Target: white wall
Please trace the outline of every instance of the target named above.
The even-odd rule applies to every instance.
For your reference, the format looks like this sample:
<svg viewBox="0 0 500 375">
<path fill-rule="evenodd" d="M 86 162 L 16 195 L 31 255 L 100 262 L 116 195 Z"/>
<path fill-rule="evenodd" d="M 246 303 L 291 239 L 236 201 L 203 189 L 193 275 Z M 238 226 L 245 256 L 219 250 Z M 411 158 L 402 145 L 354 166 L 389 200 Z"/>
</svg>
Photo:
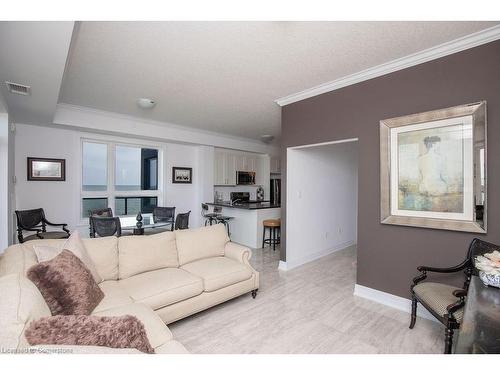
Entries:
<svg viewBox="0 0 500 375">
<path fill-rule="evenodd" d="M 6 112 L 2 112 L 2 108 L 0 106 L 0 252 L 8 246 L 9 238 L 9 223 L 10 219 L 9 202 L 9 133 L 9 126 L 8 115 Z"/>
<path fill-rule="evenodd" d="M 16 209 L 25 209 L 43 207 L 49 220 L 56 222 L 64 222 L 69 224 L 70 229 L 78 228 L 83 235 L 87 235 L 87 225 L 81 225 L 79 218 L 80 212 L 80 175 L 81 171 L 80 158 L 80 141 L 82 137 L 117 141 L 136 142 L 144 145 L 144 140 L 92 134 L 75 130 L 20 124 L 16 124 L 15 173 L 17 177 L 16 189 Z M 214 147 L 165 143 L 155 143 L 165 150 L 164 187 L 163 204 L 167 206 L 175 206 L 177 213 L 191 210 L 190 223 L 191 227 L 201 226 L 201 202 L 213 200 L 213 179 Z M 27 181 L 26 160 L 27 156 L 58 158 L 66 159 L 66 182 Z M 172 166 L 189 167 L 193 168 L 193 184 L 172 184 Z"/>
<path fill-rule="evenodd" d="M 357 235 L 357 157 L 358 153 L 357 142 L 329 145 L 300 149 L 289 149 L 287 156 L 287 257 L 286 264 L 283 268 L 289 269 L 356 243 Z"/>
</svg>

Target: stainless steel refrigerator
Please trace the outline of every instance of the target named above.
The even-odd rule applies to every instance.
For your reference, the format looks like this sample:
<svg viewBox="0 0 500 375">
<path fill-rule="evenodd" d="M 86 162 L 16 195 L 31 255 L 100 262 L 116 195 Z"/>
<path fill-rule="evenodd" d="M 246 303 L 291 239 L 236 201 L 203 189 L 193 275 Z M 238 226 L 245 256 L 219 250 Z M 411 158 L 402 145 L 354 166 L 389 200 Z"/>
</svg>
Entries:
<svg viewBox="0 0 500 375">
<path fill-rule="evenodd" d="M 270 202 L 273 204 L 280 204 L 281 202 L 281 180 L 279 179 L 271 179 L 270 182 Z"/>
</svg>

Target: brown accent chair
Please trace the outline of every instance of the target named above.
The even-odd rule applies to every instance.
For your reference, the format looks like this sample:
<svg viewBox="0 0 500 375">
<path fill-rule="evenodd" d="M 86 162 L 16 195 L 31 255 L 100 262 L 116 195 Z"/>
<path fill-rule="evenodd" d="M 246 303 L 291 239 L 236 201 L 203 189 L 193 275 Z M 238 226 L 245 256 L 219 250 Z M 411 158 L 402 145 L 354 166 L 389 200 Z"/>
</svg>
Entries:
<svg viewBox="0 0 500 375">
<path fill-rule="evenodd" d="M 122 233 L 121 228 L 121 223 L 119 217 L 93 216 L 89 217 L 91 230 L 90 234 L 90 238 L 115 236 L 120 237 Z"/>
<path fill-rule="evenodd" d="M 172 224 L 170 230 L 172 231 L 174 230 L 175 218 L 175 211 L 176 207 L 154 207 L 153 210 L 153 218 L 154 222 L 164 222 Z"/>
<path fill-rule="evenodd" d="M 109 208 L 103 208 L 90 210 L 88 211 L 89 217 L 89 234 L 92 239 L 93 237 L 94 235 L 95 237 L 95 231 L 92 226 L 92 222 L 91 218 L 94 217 L 113 217 L 113 213 L 112 209 L 108 207 Z"/>
<path fill-rule="evenodd" d="M 187 212 L 178 214 L 175 221 L 175 230 L 180 230 L 189 229 L 189 218 L 191 210 Z"/>
<path fill-rule="evenodd" d="M 17 220 L 17 230 L 19 243 L 24 243 L 25 241 L 41 239 L 58 239 L 69 238 L 70 232 L 67 228 L 67 224 L 59 224 L 53 223 L 47 220 L 43 209 L 39 207 L 38 209 L 24 210 L 16 210 L 15 212 Z M 48 226 L 61 227 L 62 231 L 53 231 L 47 232 L 46 227 Z M 37 233 L 25 237 L 23 233 L 25 231 L 31 232 L 35 232 Z"/>
<path fill-rule="evenodd" d="M 445 326 L 445 343 L 444 354 L 450 354 L 452 349 L 454 330 L 459 328 L 463 317 L 463 310 L 470 281 L 472 275 L 477 273 L 474 264 L 476 256 L 495 250 L 500 250 L 500 246 L 474 238 L 469 247 L 466 258 L 462 263 L 453 267 L 445 268 L 441 268 L 426 266 L 420 266 L 416 268 L 421 274 L 414 278 L 411 287 L 412 304 L 410 330 L 414 327 L 416 321 L 417 305 L 418 301 L 425 308 Z M 462 289 L 450 285 L 433 282 L 423 282 L 427 277 L 427 272 L 431 272 L 445 274 L 452 274 L 463 270 L 465 278 Z"/>
</svg>

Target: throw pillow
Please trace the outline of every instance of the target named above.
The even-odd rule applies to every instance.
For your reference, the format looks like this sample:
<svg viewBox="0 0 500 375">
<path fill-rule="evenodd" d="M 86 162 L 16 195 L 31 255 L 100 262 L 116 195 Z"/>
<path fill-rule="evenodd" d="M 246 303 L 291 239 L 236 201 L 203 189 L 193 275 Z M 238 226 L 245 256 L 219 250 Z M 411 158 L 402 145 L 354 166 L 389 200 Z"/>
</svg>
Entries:
<svg viewBox="0 0 500 375">
<path fill-rule="evenodd" d="M 89 271 L 81 260 L 71 252 L 64 249 L 61 253 L 51 260 L 39 263 L 31 267 L 27 272 L 27 276 L 39 289 L 53 315 L 86 315 L 90 314 L 103 298 L 104 294 L 95 281 Z"/>
<path fill-rule="evenodd" d="M 103 281 L 102 277 L 99 274 L 85 247 L 78 231 L 74 231 L 60 248 L 42 245 L 34 245 L 33 248 L 39 262 L 47 261 L 52 259 L 64 250 L 69 250 L 81 260 L 90 271 L 95 281 L 99 283 Z"/>
<path fill-rule="evenodd" d="M 155 353 L 149 342 L 143 323 L 134 316 L 128 315 L 116 317 L 108 317 L 77 315 L 60 316 L 44 317 L 32 322 L 26 330 L 25 335 L 27 340 L 30 345 L 83 345 L 102 346 L 114 348 L 134 348 L 146 353 Z"/>
</svg>

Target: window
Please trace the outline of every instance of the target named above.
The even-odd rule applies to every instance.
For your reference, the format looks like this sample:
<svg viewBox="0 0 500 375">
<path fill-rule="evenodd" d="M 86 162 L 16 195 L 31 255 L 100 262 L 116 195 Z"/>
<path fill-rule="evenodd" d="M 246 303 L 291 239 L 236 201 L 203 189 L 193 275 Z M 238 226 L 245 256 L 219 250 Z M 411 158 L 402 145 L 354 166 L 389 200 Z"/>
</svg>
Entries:
<svg viewBox="0 0 500 375">
<path fill-rule="evenodd" d="M 83 142 L 83 162 L 82 168 L 83 172 L 82 181 L 82 191 L 107 191 L 107 158 L 108 148 L 107 144 L 99 143 Z"/>
<path fill-rule="evenodd" d="M 159 187 L 159 149 L 149 148 L 133 145 L 119 144 L 111 142 L 88 141 L 84 140 L 82 144 L 82 174 L 81 197 L 81 218 L 88 218 L 90 210 L 102 208 L 111 207 L 115 215 L 135 215 L 139 212 L 144 213 L 152 213 L 153 208 L 158 205 L 161 194 Z"/>
</svg>

